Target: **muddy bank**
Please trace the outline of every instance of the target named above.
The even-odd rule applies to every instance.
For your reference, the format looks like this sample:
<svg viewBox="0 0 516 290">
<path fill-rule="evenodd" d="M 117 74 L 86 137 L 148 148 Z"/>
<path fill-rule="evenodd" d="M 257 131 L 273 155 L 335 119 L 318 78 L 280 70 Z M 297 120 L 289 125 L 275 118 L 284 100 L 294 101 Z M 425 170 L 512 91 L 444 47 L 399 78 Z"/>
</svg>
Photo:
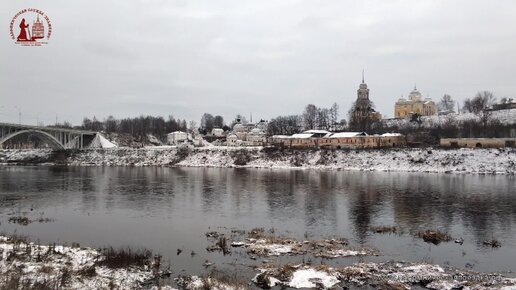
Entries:
<svg viewBox="0 0 516 290">
<path fill-rule="evenodd" d="M 164 166 L 209 167 L 289 168 L 343 170 L 383 171 L 446 173 L 503 174 L 513 175 L 516 171 L 516 149 L 463 149 L 449 150 L 426 148 L 428 149 L 392 149 L 370 150 L 300 150 L 265 148 L 209 147 L 189 149 L 172 147 L 148 147 L 143 149 L 122 148 L 112 149 L 81 150 L 62 152 L 53 152 L 49 150 L 0 150 L 0 164 L 45 164 L 52 163 L 83 166 Z"/>
</svg>

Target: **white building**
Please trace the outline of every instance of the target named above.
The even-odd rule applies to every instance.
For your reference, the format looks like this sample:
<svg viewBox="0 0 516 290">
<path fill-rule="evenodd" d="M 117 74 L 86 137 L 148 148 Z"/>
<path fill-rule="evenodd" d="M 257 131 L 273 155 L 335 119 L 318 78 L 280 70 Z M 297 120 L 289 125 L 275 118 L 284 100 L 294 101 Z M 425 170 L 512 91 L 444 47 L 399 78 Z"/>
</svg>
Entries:
<svg viewBox="0 0 516 290">
<path fill-rule="evenodd" d="M 177 131 L 167 134 L 167 143 L 171 145 L 177 145 L 188 141 L 188 134 L 185 132 L 180 131 Z"/>
<path fill-rule="evenodd" d="M 239 140 L 246 140 L 247 138 L 248 130 L 246 126 L 245 126 L 241 123 L 236 123 L 233 127 L 233 131 L 231 132 L 237 136 Z"/>
<path fill-rule="evenodd" d="M 239 140 L 236 134 L 231 134 L 226 137 L 226 142 L 227 146 L 236 146 Z"/>
<path fill-rule="evenodd" d="M 258 128 L 253 128 L 247 135 L 247 144 L 251 146 L 261 146 L 265 144 L 266 142 L 266 133 L 262 130 Z"/>
<path fill-rule="evenodd" d="M 213 135 L 211 136 L 218 137 L 222 137 L 224 132 L 223 129 L 219 128 L 213 128 L 211 134 Z"/>
</svg>

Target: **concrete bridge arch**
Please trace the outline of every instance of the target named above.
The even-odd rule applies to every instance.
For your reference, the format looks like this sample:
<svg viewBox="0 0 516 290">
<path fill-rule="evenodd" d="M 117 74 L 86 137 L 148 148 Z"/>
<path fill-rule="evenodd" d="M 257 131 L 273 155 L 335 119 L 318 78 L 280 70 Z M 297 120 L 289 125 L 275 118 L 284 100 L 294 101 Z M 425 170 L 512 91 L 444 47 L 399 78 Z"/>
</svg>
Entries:
<svg viewBox="0 0 516 290">
<path fill-rule="evenodd" d="M 65 149 L 65 145 L 60 142 L 60 141 L 50 134 L 46 132 L 39 130 L 31 129 L 27 129 L 29 130 L 24 130 L 16 131 L 8 135 L 4 136 L 0 139 L 0 148 L 7 141 L 19 135 L 28 134 L 33 134 L 39 137 L 41 140 L 46 141 L 55 149 Z"/>
</svg>

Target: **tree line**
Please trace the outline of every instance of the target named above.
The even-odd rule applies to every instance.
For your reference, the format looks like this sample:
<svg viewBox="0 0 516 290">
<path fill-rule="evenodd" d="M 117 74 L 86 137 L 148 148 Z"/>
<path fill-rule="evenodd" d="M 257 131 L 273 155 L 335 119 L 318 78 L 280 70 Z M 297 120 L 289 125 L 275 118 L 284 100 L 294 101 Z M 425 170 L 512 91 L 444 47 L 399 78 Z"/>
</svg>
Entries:
<svg viewBox="0 0 516 290">
<path fill-rule="evenodd" d="M 333 103 L 331 107 L 327 108 L 322 107 L 320 108 L 313 104 L 308 104 L 300 115 L 293 115 L 279 116 L 270 120 L 268 126 L 267 133 L 269 136 L 276 135 L 290 135 L 298 133 L 302 131 L 315 129 L 324 130 L 336 130 L 347 122 L 344 120 L 338 121 L 339 111 L 339 107 L 337 103 Z"/>
<path fill-rule="evenodd" d="M 510 136 L 510 130 L 514 130 L 515 125 L 503 125 L 497 120 L 493 120 L 492 116 L 493 112 L 492 107 L 496 102 L 496 98 L 492 92 L 482 91 L 477 93 L 474 97 L 465 99 L 460 109 L 457 104 L 457 112 L 472 113 L 478 118 L 465 120 L 457 120 L 451 113 L 455 112 L 456 103 L 450 95 L 446 94 L 438 101 L 437 106 L 440 113 L 447 115 L 445 123 L 436 124 L 433 128 L 423 128 L 421 116 L 414 113 L 406 125 L 389 125 L 386 120 L 366 120 L 360 123 L 353 119 L 355 107 L 355 102 L 348 112 L 348 120 L 344 119 L 339 120 L 339 106 L 334 102 L 329 108 L 319 107 L 313 104 L 308 104 L 300 114 L 279 116 L 269 121 L 266 135 L 291 135 L 307 130 L 316 129 L 332 131 L 365 131 L 371 134 L 390 132 L 398 132 L 410 135 L 424 131 L 423 136 L 433 136 L 434 140 L 440 137 L 506 137 Z M 162 140 L 166 139 L 166 134 L 175 131 L 185 131 L 193 132 L 196 128 L 200 134 L 210 134 L 213 128 L 220 128 L 228 132 L 237 121 L 247 123 L 245 117 L 238 114 L 233 122 L 228 126 L 222 116 L 209 113 L 205 113 L 201 116 L 199 129 L 195 121 L 180 120 L 170 116 L 166 119 L 160 116 L 142 116 L 131 118 L 116 119 L 112 115 L 101 121 L 95 117 L 91 118 L 84 118 L 82 124 L 73 128 L 96 131 L 104 131 L 108 133 L 122 133 L 129 134 L 138 139 L 142 140 L 151 134 Z M 65 122 L 54 126 L 66 128 L 72 128 L 71 123 Z M 370 107 L 374 113 L 374 105 L 371 101 Z M 501 103 L 507 102 L 507 98 L 502 98 Z"/>
<path fill-rule="evenodd" d="M 147 135 L 151 134 L 160 139 L 164 140 L 168 133 L 176 131 L 188 131 L 188 126 L 186 120 L 175 119 L 173 116 L 169 116 L 166 120 L 161 116 L 142 116 L 131 118 L 116 119 L 112 115 L 102 121 L 101 121 L 94 117 L 92 119 L 84 118 L 82 124 L 79 128 L 84 130 L 99 131 L 103 131 L 109 133 L 122 133 L 131 135 L 137 139 L 143 140 L 147 139 Z"/>
</svg>

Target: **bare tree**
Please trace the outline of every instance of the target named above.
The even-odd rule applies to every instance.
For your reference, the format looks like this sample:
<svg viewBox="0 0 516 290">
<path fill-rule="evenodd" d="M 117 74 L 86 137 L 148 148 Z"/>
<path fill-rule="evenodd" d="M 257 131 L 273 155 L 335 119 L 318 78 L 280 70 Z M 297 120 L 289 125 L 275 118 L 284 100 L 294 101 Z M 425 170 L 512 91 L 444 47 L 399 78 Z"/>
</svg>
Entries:
<svg viewBox="0 0 516 290">
<path fill-rule="evenodd" d="M 438 102 L 438 107 L 440 111 L 453 111 L 455 104 L 455 102 L 450 95 L 446 94 L 441 98 L 441 99 L 439 103 Z"/>
<path fill-rule="evenodd" d="M 214 120 L 215 122 L 213 115 L 212 115 L 208 113 L 204 113 L 201 119 L 201 128 L 204 134 L 210 133 L 214 127 Z"/>
<path fill-rule="evenodd" d="M 334 130 L 335 130 L 337 123 L 338 117 L 338 113 L 339 107 L 337 103 L 336 102 L 331 106 L 330 111 L 330 121 L 331 129 Z"/>
<path fill-rule="evenodd" d="M 224 125 L 224 120 L 222 116 L 218 115 L 214 117 L 214 127 L 218 128 L 222 128 Z"/>
<path fill-rule="evenodd" d="M 477 93 L 475 97 L 472 101 L 473 112 L 479 116 L 483 126 L 485 128 L 491 117 L 492 113 L 491 107 L 495 103 L 496 99 L 492 92 L 486 91 L 482 91 Z"/>
<path fill-rule="evenodd" d="M 268 125 L 267 130 L 267 136 L 280 135 L 290 135 L 295 134 L 300 132 L 300 123 L 301 117 L 296 115 L 292 115 L 288 116 L 279 116 L 271 120 Z"/>
<path fill-rule="evenodd" d="M 330 126 L 330 113 L 329 109 L 323 108 L 321 108 L 317 110 L 317 124 L 316 128 L 326 130 L 328 130 Z"/>
<path fill-rule="evenodd" d="M 476 98 L 482 98 L 484 101 L 485 107 L 486 109 L 492 107 L 492 105 L 496 103 L 496 98 L 492 92 L 488 91 L 481 91 L 476 94 Z"/>
<path fill-rule="evenodd" d="M 473 104 L 471 99 L 468 98 L 464 100 L 464 103 L 462 109 L 463 112 L 467 112 L 472 113 L 474 109 L 473 108 Z"/>
<path fill-rule="evenodd" d="M 315 105 L 311 104 L 308 104 L 305 108 L 303 115 L 304 126 L 306 130 L 315 129 L 317 124 L 317 121 L 318 109 Z"/>
<path fill-rule="evenodd" d="M 117 130 L 117 122 L 113 116 L 111 114 L 105 121 L 105 128 L 106 132 L 110 133 L 118 131 Z"/>
</svg>

